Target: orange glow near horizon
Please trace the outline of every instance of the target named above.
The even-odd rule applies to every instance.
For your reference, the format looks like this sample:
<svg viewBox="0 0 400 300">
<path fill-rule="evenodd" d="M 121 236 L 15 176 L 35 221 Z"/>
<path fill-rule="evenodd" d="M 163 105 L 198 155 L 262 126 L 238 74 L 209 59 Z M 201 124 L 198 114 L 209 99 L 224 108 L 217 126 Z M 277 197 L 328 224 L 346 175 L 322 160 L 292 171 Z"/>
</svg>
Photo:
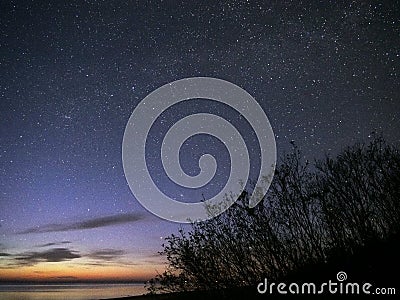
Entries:
<svg viewBox="0 0 400 300">
<path fill-rule="evenodd" d="M 31 266 L 26 266 L 11 268 L 0 268 L 0 280 L 13 281 L 145 281 L 155 276 L 157 272 L 164 270 L 165 266 L 161 264 L 157 265 L 154 264 L 150 265 L 141 264 L 129 266 L 117 265 L 118 264 L 108 265 L 98 265 L 80 264 L 69 262 L 64 262 L 50 263 L 46 262 Z"/>
</svg>

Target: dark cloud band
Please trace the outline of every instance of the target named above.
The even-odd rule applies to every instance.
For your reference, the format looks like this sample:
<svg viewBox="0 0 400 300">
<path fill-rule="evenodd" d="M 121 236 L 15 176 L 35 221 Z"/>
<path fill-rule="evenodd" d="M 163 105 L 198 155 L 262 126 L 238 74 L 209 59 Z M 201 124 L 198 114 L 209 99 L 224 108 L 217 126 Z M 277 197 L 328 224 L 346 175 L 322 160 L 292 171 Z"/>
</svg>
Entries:
<svg viewBox="0 0 400 300">
<path fill-rule="evenodd" d="M 28 229 L 18 232 L 18 234 L 42 233 L 81 230 L 91 229 L 116 225 L 134 222 L 138 221 L 144 218 L 142 214 L 132 214 L 122 214 L 110 216 L 101 217 L 73 223 L 61 224 L 50 224 L 37 227 L 28 228 Z"/>
</svg>

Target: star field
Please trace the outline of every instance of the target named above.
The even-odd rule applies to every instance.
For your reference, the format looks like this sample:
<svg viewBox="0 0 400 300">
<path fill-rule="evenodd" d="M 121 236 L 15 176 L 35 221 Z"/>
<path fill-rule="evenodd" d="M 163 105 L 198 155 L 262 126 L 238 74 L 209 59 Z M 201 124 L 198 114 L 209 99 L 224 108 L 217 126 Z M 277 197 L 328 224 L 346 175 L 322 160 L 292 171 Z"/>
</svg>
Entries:
<svg viewBox="0 0 400 300">
<path fill-rule="evenodd" d="M 325 153 L 334 154 L 345 146 L 382 134 L 390 143 L 400 143 L 400 101 L 399 97 L 400 39 L 399 3 L 395 1 L 271 1 L 264 3 L 253 1 L 159 1 L 54 1 L 49 3 L 28 1 L 5 1 L 0 4 L 0 64 L 1 68 L 0 97 L 0 279 L 53 278 L 72 275 L 82 279 L 97 278 L 88 268 L 98 268 L 109 279 L 138 279 L 149 278 L 162 268 L 162 261 L 154 255 L 161 249 L 162 238 L 175 231 L 179 226 L 151 215 L 136 201 L 125 180 L 121 158 L 121 146 L 125 126 L 133 110 L 144 97 L 160 86 L 182 78 L 199 76 L 221 78 L 242 87 L 254 97 L 266 112 L 276 137 L 278 157 L 290 150 L 290 141 L 295 141 L 307 158 L 321 158 Z M 211 104 L 206 108 L 187 103 L 165 112 L 156 122 L 148 139 L 147 161 L 152 176 L 165 193 L 183 201 L 198 201 L 201 197 L 215 194 L 225 181 L 229 170 L 228 155 L 218 140 L 205 136 L 192 137 L 181 149 L 181 165 L 188 174 L 198 173 L 198 157 L 205 152 L 215 154 L 219 168 L 215 179 L 203 190 L 190 191 L 172 184 L 166 177 L 159 160 L 163 132 L 181 117 L 199 111 L 213 112 L 237 123 L 248 140 L 252 157 L 257 160 L 258 150 L 254 136 L 240 116 L 220 105 Z M 70 266 L 57 268 L 57 263 Z"/>
</svg>

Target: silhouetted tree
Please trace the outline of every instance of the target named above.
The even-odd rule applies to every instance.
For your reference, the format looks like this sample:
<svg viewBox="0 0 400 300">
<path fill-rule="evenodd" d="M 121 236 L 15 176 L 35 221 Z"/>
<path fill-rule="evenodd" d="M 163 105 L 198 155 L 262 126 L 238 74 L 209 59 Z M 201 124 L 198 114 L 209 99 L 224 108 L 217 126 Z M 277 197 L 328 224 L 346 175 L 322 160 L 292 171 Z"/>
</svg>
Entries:
<svg viewBox="0 0 400 300">
<path fill-rule="evenodd" d="M 368 145 L 360 144 L 345 149 L 335 158 L 328 157 L 313 164 L 303 162 L 298 148 L 294 145 L 293 152 L 285 156 L 277 167 L 273 181 L 264 201 L 253 209 L 247 207 L 249 195 L 245 192 L 241 195 L 236 203 L 224 213 L 207 221 L 192 224 L 188 233 L 182 230 L 168 237 L 160 254 L 165 256 L 168 262 L 167 270 L 152 280 L 149 288 L 149 292 L 165 292 L 195 290 L 221 289 L 252 285 L 267 277 L 273 280 L 280 278 L 311 264 L 325 264 L 338 254 L 351 255 L 357 249 L 374 241 L 382 240 L 400 231 L 400 153 L 398 149 L 385 143 L 382 138 L 377 138 Z"/>
</svg>

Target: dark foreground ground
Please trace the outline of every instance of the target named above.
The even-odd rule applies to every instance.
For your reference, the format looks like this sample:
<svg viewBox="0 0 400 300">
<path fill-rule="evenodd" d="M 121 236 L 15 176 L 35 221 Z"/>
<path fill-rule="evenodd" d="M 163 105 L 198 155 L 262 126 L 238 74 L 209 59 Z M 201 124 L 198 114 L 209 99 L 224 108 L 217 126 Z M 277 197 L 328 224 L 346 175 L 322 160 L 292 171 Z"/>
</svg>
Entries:
<svg viewBox="0 0 400 300">
<path fill-rule="evenodd" d="M 397 299 L 398 295 L 366 295 L 361 293 L 358 295 L 348 295 L 340 294 L 333 295 L 325 293 L 322 295 L 291 295 L 293 294 L 280 295 L 276 293 L 272 295 L 268 294 L 258 294 L 255 288 L 247 289 L 219 292 L 216 291 L 212 292 L 190 292 L 174 293 L 154 295 L 149 295 L 137 296 L 114 299 L 115 300 L 192 300 L 215 299 L 241 299 L 245 300 L 260 299 L 310 299 L 379 299 L 383 298 L 388 299 Z M 395 292 L 399 292 L 397 288 Z"/>
<path fill-rule="evenodd" d="M 316 264 L 308 265 L 280 281 L 274 282 L 277 284 L 281 282 L 289 283 L 296 283 L 301 287 L 302 283 L 315 283 L 318 291 L 322 283 L 334 282 L 339 283 L 337 276 L 337 272 L 346 272 L 347 278 L 343 283 L 357 283 L 360 287 L 360 291 L 359 295 L 340 293 L 332 294 L 324 287 L 324 293 L 317 295 L 308 294 L 302 295 L 290 294 L 282 295 L 277 292 L 276 285 L 273 294 L 258 294 L 256 286 L 235 289 L 214 291 L 200 291 L 138 296 L 120 298 L 120 300 L 189 300 L 212 299 L 241 299 L 245 300 L 260 299 L 353 299 L 398 299 L 400 292 L 400 278 L 399 274 L 400 266 L 400 234 L 395 234 L 386 240 L 372 242 L 357 250 L 351 256 L 337 254 L 331 258 L 330 262 L 322 264 Z M 373 285 L 369 288 L 370 294 L 364 294 L 361 290 L 361 286 L 366 283 Z M 377 295 L 377 288 L 386 290 L 387 295 Z M 395 293 L 393 296 L 393 290 L 388 293 L 388 288 L 395 288 Z M 260 277 L 260 282 L 265 280 Z"/>
</svg>

